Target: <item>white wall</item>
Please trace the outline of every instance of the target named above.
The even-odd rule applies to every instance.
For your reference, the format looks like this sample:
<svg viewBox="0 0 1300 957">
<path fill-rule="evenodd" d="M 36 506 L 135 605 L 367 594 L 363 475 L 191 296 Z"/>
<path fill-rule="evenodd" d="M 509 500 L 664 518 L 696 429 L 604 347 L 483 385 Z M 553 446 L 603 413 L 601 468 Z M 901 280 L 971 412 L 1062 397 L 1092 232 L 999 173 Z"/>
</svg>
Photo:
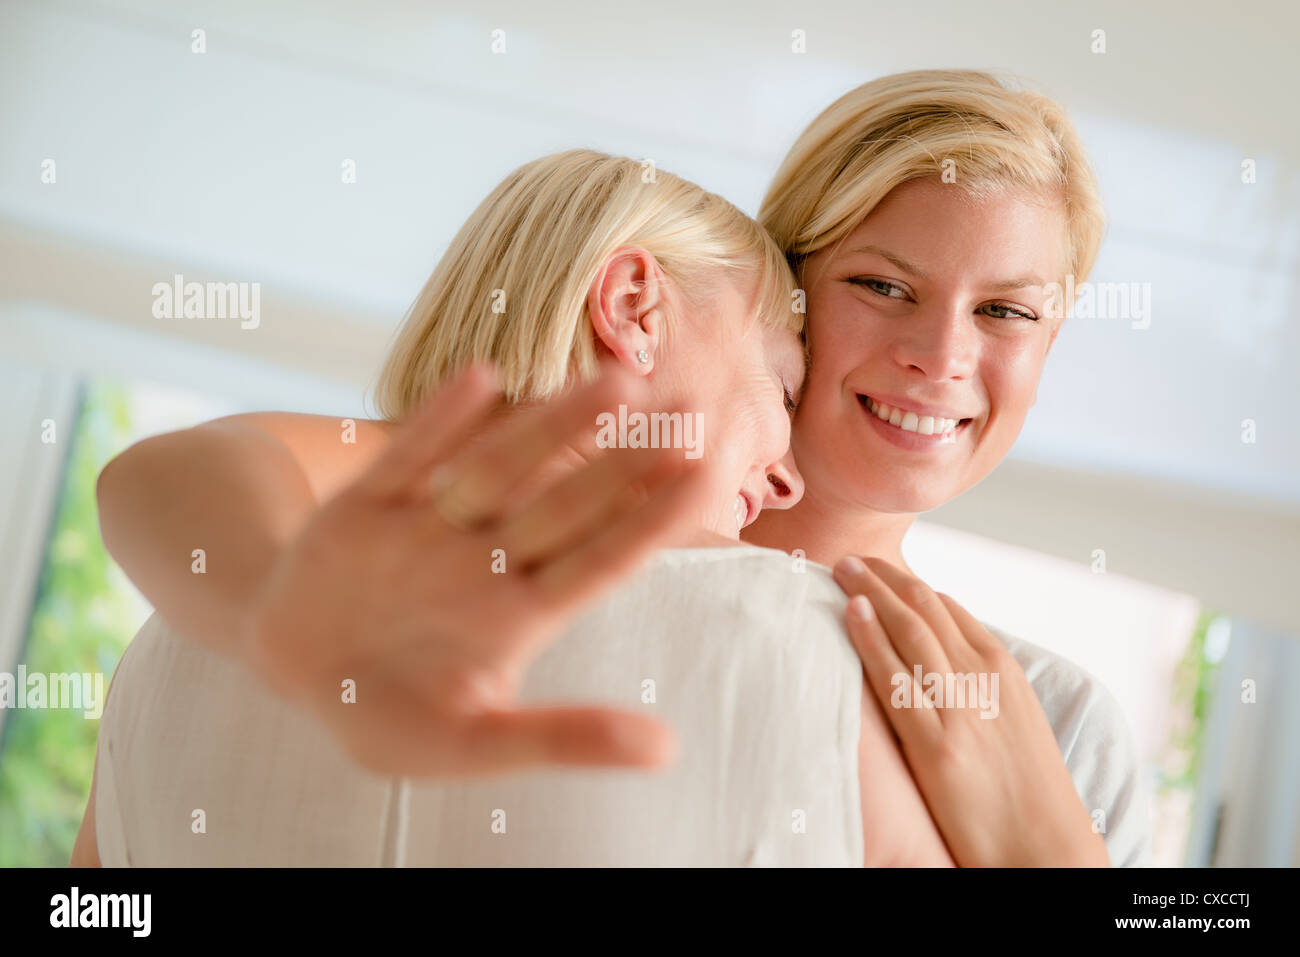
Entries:
<svg viewBox="0 0 1300 957">
<path fill-rule="evenodd" d="M 804 4 L 668 2 L 649 8 L 588 4 L 483 3 L 472 6 L 387 2 L 321 7 L 305 0 L 164 3 L 159 0 L 51 0 L 0 5 L 0 292 L 12 318 L 50 309 L 105 324 L 111 338 L 131 327 L 291 368 L 352 398 L 366 387 L 395 325 L 459 222 L 506 170 L 545 151 L 583 144 L 648 158 L 722 192 L 752 211 L 787 145 L 822 105 L 855 83 L 896 69 L 942 65 L 1004 67 L 1033 78 L 1075 112 L 1100 177 L 1113 224 L 1094 279 L 1152 283 L 1153 310 L 1149 329 L 1125 321 L 1073 319 L 1066 324 L 1013 460 L 1132 479 L 1149 499 L 1173 486 L 1203 490 L 1210 503 L 1232 511 L 1244 502 L 1279 519 L 1260 553 L 1295 557 L 1300 475 L 1299 332 L 1292 313 L 1300 283 L 1300 127 L 1289 122 L 1300 69 L 1288 44 L 1300 25 L 1294 3 L 1253 4 L 1251 17 L 1229 15 L 1220 4 L 1092 2 L 1081 10 L 1037 9 L 1005 0 L 911 6 L 834 0 Z M 1201 568 L 1171 577 L 1160 554 L 1137 554 L 1125 573 L 1187 592 L 1213 580 L 1225 610 L 1250 615 L 1262 581 L 1279 573 L 1181 518 L 1153 528 L 1132 495 L 1098 499 L 1096 518 L 1134 526 L 1201 560 Z M 149 314 L 150 286 L 177 270 L 192 278 L 262 282 L 269 318 L 256 333 L 178 325 L 163 327 Z M 1020 491 L 996 476 L 935 520 L 951 522 L 984 500 L 1014 502 Z M 1010 512 L 1000 537 L 1019 543 L 1055 534 Z M 1265 611 L 1272 624 L 1300 632 L 1300 613 L 1278 598 Z M 31 359 L 32 335 L 0 324 L 4 350 Z M 104 359 L 87 337 L 67 360 L 82 365 Z M 1256 159 L 1258 182 L 1241 183 L 1241 159 Z M 340 183 L 342 160 L 357 161 L 358 183 Z M 1091 54 L 1092 30 L 1106 30 L 1107 53 Z M 57 161 L 57 184 L 40 182 L 44 159 Z M 193 29 L 206 30 L 207 53 L 190 52 Z M 790 51 L 794 29 L 806 30 L 807 54 Z M 1242 420 L 1257 422 L 1258 442 L 1241 442 Z M 493 29 L 505 30 L 506 53 L 491 52 Z M 1073 542 L 1056 553 L 1080 560 Z"/>
</svg>

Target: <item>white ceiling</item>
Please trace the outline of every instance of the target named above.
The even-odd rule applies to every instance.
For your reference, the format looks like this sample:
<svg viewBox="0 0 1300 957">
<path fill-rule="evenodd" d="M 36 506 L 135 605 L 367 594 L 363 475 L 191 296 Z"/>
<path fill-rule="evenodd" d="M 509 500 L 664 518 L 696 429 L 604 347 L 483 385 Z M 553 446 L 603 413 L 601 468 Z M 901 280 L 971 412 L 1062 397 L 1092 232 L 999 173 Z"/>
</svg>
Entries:
<svg viewBox="0 0 1300 957">
<path fill-rule="evenodd" d="M 1300 67 L 1292 45 L 1300 26 L 1296 3 L 1223 4 L 1090 2 L 1075 13 L 1004 0 L 920 4 L 664 2 L 650 5 L 478 3 L 468 12 L 417 3 L 53 1 L 0 6 L 0 221 L 147 262 L 166 261 L 346 310 L 386 338 L 460 221 L 507 170 L 542 153 L 581 144 L 652 159 L 754 209 L 772 171 L 801 127 L 836 94 L 874 75 L 923 66 L 991 67 L 1021 73 L 1068 104 L 1080 124 L 1102 182 L 1113 222 L 1095 280 L 1152 283 L 1153 313 L 1149 330 L 1114 320 L 1071 320 L 1056 347 L 1036 407 L 1015 454 L 1028 460 L 1150 475 L 1300 505 L 1299 334 L 1293 313 L 1300 290 Z M 1248 156 L 1258 163 L 1258 183 L 1242 185 L 1239 164 Z M 40 163 L 50 157 L 59 165 L 55 187 L 40 183 Z M 340 162 L 357 161 L 357 184 L 340 184 Z M 207 54 L 189 51 L 194 28 L 207 30 Z M 1240 422 L 1257 420 L 1258 442 L 1242 444 Z M 1107 53 L 1090 53 L 1091 31 L 1106 30 Z M 807 54 L 790 52 L 794 29 L 806 30 Z M 506 54 L 490 52 L 493 29 L 504 30 Z"/>
</svg>

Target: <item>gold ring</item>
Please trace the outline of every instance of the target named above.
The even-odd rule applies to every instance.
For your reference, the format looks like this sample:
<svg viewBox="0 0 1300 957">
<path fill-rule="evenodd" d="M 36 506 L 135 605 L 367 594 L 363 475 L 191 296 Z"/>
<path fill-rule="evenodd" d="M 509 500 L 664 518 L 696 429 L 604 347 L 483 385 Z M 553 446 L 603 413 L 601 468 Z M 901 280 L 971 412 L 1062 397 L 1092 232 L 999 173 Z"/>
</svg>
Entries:
<svg viewBox="0 0 1300 957">
<path fill-rule="evenodd" d="M 433 492 L 432 501 L 433 507 L 447 524 L 461 531 L 468 531 L 481 520 L 462 504 L 457 504 L 462 498 L 454 493 L 458 478 L 446 467 L 439 467 L 430 478 L 430 487 Z"/>
</svg>

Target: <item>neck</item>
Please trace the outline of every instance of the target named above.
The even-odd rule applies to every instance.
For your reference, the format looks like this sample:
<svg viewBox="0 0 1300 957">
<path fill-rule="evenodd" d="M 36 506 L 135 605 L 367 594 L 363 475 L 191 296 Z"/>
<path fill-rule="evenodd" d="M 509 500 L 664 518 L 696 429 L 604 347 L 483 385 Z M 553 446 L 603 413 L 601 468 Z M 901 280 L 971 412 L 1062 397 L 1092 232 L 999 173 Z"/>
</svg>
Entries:
<svg viewBox="0 0 1300 957">
<path fill-rule="evenodd" d="M 786 510 L 769 509 L 762 512 L 760 518 L 743 533 L 748 543 L 788 551 L 801 548 L 808 559 L 832 567 L 840 558 L 850 554 L 866 557 L 876 557 L 909 571 L 901 552 L 901 541 L 915 519 L 916 514 L 882 512 L 839 501 L 825 501 L 809 490 L 796 507 Z"/>
</svg>

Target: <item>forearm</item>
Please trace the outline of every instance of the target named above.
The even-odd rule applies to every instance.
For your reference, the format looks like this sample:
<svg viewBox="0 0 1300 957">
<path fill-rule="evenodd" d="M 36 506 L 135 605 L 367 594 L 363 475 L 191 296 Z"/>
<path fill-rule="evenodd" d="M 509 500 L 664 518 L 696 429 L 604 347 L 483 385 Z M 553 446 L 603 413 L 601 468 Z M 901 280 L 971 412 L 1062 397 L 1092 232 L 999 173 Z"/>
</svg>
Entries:
<svg viewBox="0 0 1300 957">
<path fill-rule="evenodd" d="M 170 625 L 200 644 L 237 656 L 242 656 L 245 613 L 281 549 L 301 527 L 317 504 L 311 486 L 291 451 L 275 437 L 248 425 L 220 421 L 144 440 L 112 460 L 100 474 L 97 487 L 101 532 L 109 553 Z"/>
</svg>

